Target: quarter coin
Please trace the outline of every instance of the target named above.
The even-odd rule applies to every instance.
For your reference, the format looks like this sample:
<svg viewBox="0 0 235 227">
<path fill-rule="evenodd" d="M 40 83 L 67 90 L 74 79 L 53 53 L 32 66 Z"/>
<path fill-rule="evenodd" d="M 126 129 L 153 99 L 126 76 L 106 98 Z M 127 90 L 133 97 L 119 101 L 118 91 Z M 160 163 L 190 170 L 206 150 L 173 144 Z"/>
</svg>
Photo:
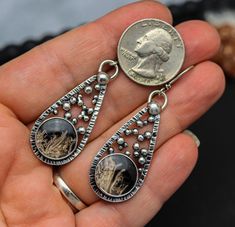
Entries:
<svg viewBox="0 0 235 227">
<path fill-rule="evenodd" d="M 134 81 L 140 84 L 148 86 L 157 86 L 165 84 L 174 78 L 180 70 L 184 62 L 185 53 L 185 49 L 183 41 L 176 29 L 166 22 L 156 19 L 145 19 L 136 22 L 127 28 L 121 36 L 118 46 L 118 59 L 120 66 L 127 76 Z"/>
</svg>

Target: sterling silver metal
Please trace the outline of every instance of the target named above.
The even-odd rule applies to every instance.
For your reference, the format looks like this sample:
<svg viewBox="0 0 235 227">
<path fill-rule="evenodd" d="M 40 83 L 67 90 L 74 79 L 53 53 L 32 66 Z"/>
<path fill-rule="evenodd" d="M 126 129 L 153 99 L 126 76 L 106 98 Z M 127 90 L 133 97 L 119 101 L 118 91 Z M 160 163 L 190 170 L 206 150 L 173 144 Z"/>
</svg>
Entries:
<svg viewBox="0 0 235 227">
<path fill-rule="evenodd" d="M 84 148 L 87 142 L 92 131 L 99 113 L 105 94 L 108 83 L 113 79 L 117 77 L 119 70 L 117 62 L 110 60 L 104 60 L 100 65 L 97 75 L 92 76 L 80 84 L 53 104 L 46 110 L 42 113 L 40 117 L 35 122 L 31 131 L 30 141 L 33 152 L 37 157 L 39 159 L 46 164 L 58 166 L 66 164 L 70 162 L 76 158 Z M 67 122 L 74 125 L 76 132 L 76 149 L 74 149 L 66 155 L 61 156 L 56 158 L 46 154 L 39 146 L 37 142 L 38 130 L 42 125 L 44 123 L 49 120 L 54 118 L 54 117 L 63 119 Z M 114 67 L 115 71 L 112 75 L 110 75 L 102 71 L 106 63 L 110 66 Z M 51 140 L 55 139 L 57 138 L 51 138 L 47 143 L 51 145 L 45 148 L 45 149 L 49 150 L 53 144 Z M 55 143 L 61 148 L 62 144 L 58 139 Z M 83 98 L 83 96 L 86 96 L 87 106 Z M 66 138 L 66 132 L 64 136 L 62 143 Z M 45 145 L 45 141 L 41 140 L 39 141 Z M 55 152 L 59 149 L 54 148 Z M 64 113 L 64 117 L 60 116 Z M 94 105 L 91 107 L 87 105 Z M 103 76 L 101 79 L 101 73 Z M 93 94 L 96 92 L 96 95 Z"/>
<path fill-rule="evenodd" d="M 148 104 L 151 104 L 155 95 L 162 96 L 164 98 L 164 102 L 163 103 L 161 107 L 160 105 L 160 110 L 162 111 L 166 108 L 168 101 L 167 95 L 166 95 L 164 91 L 158 90 L 154 90 L 156 91 L 151 92 L 148 99 Z"/>
<path fill-rule="evenodd" d="M 60 176 L 58 173 L 55 173 L 53 177 L 54 179 L 54 183 L 66 200 L 78 211 L 79 211 L 87 207 L 87 205 L 79 199 L 77 195 L 71 190 L 65 182 Z"/>
<path fill-rule="evenodd" d="M 176 81 L 177 81 L 185 74 L 189 71 L 193 69 L 194 67 L 194 65 L 193 65 L 191 66 L 190 66 L 181 72 L 177 75 L 171 80 L 167 83 L 165 84 L 164 84 L 163 89 L 162 87 L 160 91 L 165 92 L 169 90 Z"/>
<path fill-rule="evenodd" d="M 98 71 L 99 72 L 104 72 L 103 68 L 105 65 L 106 64 L 110 64 L 108 65 L 113 66 L 115 67 L 115 71 L 113 75 L 110 76 L 110 78 L 111 80 L 117 77 L 119 72 L 118 62 L 111 60 L 104 60 L 100 65 Z"/>
<path fill-rule="evenodd" d="M 132 125 L 142 118 L 141 117 L 148 113 L 148 107 L 145 107 L 140 111 L 132 118 L 121 127 L 104 145 L 99 151 L 95 157 L 93 162 L 92 163 L 90 171 L 90 184 L 95 193 L 102 199 L 107 201 L 110 202 L 122 202 L 127 200 L 133 197 L 143 184 L 148 171 L 153 154 L 156 142 L 156 139 L 158 131 L 160 118 L 160 114 L 156 115 L 155 117 L 153 126 L 152 131 L 152 135 L 149 141 L 148 150 L 148 152 L 145 158 L 145 161 L 141 172 L 138 176 L 136 183 L 133 187 L 131 191 L 122 195 L 118 196 L 113 196 L 107 193 L 105 193 L 101 190 L 97 186 L 95 178 L 95 174 L 96 168 L 98 164 L 102 159 L 102 157 L 106 157 L 103 155 L 108 155 L 109 153 L 109 149 L 119 138 L 124 136 L 125 131 Z"/>
</svg>

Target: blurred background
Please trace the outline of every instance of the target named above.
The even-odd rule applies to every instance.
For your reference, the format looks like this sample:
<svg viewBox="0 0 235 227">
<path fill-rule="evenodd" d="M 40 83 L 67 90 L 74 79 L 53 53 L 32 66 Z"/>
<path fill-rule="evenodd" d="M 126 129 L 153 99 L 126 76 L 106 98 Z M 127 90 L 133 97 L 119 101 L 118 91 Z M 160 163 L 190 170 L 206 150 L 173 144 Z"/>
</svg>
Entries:
<svg viewBox="0 0 235 227">
<path fill-rule="evenodd" d="M 77 26 L 82 23 L 91 21 L 103 15 L 112 10 L 121 6 L 136 1 L 130 0 L 120 0 L 116 1 L 104 0 L 85 0 L 87 1 L 71 0 L 66 1 L 64 0 L 39 0 L 35 1 L 29 0 L 0 0 L 0 26 L 1 30 L 0 41 L 0 48 L 4 47 L 5 45 L 14 43 L 16 44 L 29 39 L 37 39 L 44 36 L 46 34 L 55 34 L 60 32 L 66 28 L 71 28 Z M 163 3 L 179 3 L 184 2 L 184 0 L 162 0 Z"/>
<path fill-rule="evenodd" d="M 199 19 L 206 20 L 215 26 L 219 31 L 222 41 L 222 45 L 218 54 L 214 60 L 221 65 L 226 73 L 227 79 L 227 87 L 223 96 L 219 102 L 212 107 L 203 117 L 193 124 L 190 128 L 201 139 L 201 145 L 199 151 L 199 159 L 195 169 L 189 178 L 184 184 L 166 204 L 161 211 L 146 227 L 158 226 L 159 227 L 231 227 L 235 226 L 235 163 L 234 134 L 235 122 L 234 118 L 235 114 L 235 80 L 231 78 L 235 75 L 235 0 L 225 0 L 221 1 L 213 0 L 196 0 L 192 1 L 178 0 L 162 0 L 161 2 L 166 3 L 170 8 L 173 14 L 175 24 L 190 19 Z M 48 40 L 72 28 L 91 21 L 120 6 L 135 1 L 127 0 L 120 0 L 116 1 L 104 0 L 88 0 L 84 1 L 74 0 L 39 0 L 35 1 L 29 0 L 0 0 L 0 65 L 16 57 L 29 50 L 35 46 Z"/>
</svg>

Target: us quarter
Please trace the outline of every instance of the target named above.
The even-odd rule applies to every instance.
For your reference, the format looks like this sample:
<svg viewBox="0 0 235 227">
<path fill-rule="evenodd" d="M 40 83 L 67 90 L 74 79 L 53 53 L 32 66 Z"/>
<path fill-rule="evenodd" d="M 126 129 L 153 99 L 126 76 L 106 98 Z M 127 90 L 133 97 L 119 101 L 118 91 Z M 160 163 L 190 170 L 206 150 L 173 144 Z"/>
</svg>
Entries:
<svg viewBox="0 0 235 227">
<path fill-rule="evenodd" d="M 148 86 L 156 86 L 165 84 L 174 78 L 178 73 L 183 65 L 185 54 L 185 49 L 183 41 L 176 29 L 166 22 L 156 19 L 145 19 L 136 22 L 127 28 L 121 36 L 118 46 L 118 60 L 122 69 L 129 78 L 140 84 Z"/>
</svg>

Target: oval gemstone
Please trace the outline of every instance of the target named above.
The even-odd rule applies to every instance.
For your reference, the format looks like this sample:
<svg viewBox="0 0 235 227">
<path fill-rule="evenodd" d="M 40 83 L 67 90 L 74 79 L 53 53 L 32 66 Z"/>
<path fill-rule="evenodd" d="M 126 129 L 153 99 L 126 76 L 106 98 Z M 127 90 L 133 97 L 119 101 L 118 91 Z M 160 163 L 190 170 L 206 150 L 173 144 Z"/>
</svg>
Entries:
<svg viewBox="0 0 235 227">
<path fill-rule="evenodd" d="M 97 165 L 95 172 L 95 179 L 97 187 L 105 194 L 118 197 L 118 196 L 122 196 L 128 193 L 135 187 L 138 177 L 138 172 L 137 168 L 135 164 L 130 158 L 123 154 L 119 154 L 115 153 L 116 154 L 111 154 L 106 156 L 102 159 L 100 161 Z"/>
<path fill-rule="evenodd" d="M 76 130 L 72 124 L 68 121 L 62 118 L 49 118 L 49 119 L 43 122 L 39 127 L 37 132 L 35 136 L 36 141 L 36 145 L 40 152 L 45 156 L 52 159 L 60 159 L 65 157 L 70 154 L 76 149 L 77 143 L 77 134 Z"/>
</svg>

